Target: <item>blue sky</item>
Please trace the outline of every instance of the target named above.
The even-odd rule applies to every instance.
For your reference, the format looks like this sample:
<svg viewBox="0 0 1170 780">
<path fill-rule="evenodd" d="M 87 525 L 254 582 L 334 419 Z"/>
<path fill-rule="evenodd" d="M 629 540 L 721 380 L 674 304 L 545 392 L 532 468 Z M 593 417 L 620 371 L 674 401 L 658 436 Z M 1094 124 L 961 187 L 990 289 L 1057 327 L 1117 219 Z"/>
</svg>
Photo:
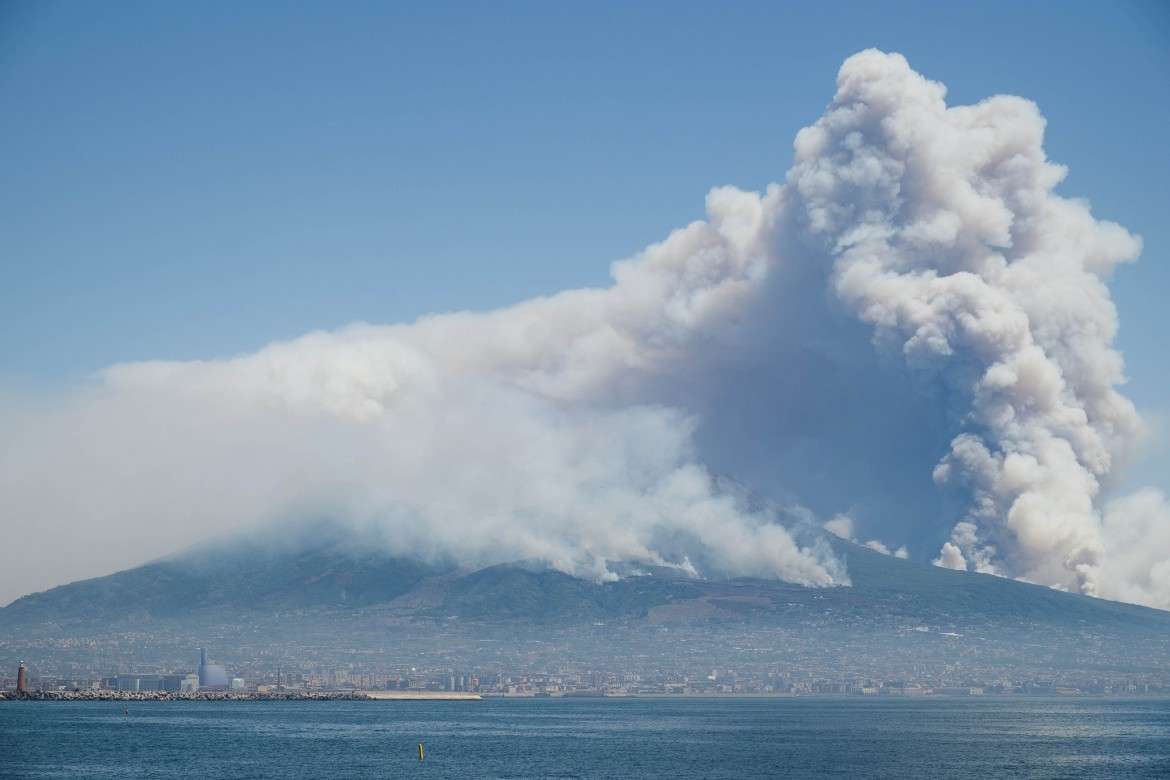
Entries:
<svg viewBox="0 0 1170 780">
<path fill-rule="evenodd" d="M 1142 260 L 1119 271 L 1111 286 L 1121 317 L 1120 344 L 1131 380 L 1125 391 L 1152 420 L 1168 409 L 1170 320 L 1162 300 L 1170 286 L 1166 129 L 1170 122 L 1170 7 L 1158 2 L 914 3 L 252 3 L 6 2 L 0 8 L 0 385 L 12 391 L 65 389 L 111 363 L 149 359 L 204 359 L 250 352 L 267 343 L 353 322 L 408 322 L 431 312 L 493 308 L 564 289 L 608 284 L 609 265 L 703 215 L 703 195 L 715 185 L 760 189 L 786 175 L 796 131 L 816 120 L 833 94 L 835 73 L 845 57 L 869 46 L 904 53 L 916 70 L 947 85 L 952 105 L 1010 92 L 1036 101 L 1048 121 L 1047 152 L 1071 171 L 1058 192 L 1090 200 L 1095 216 L 1117 221 L 1145 239 Z M 1169 487 L 1167 449 L 1159 444 L 1134 480 Z"/>
<path fill-rule="evenodd" d="M 3 341 L 0 362 L 8 374 L 63 380 L 123 359 L 215 357 L 356 319 L 380 322 L 409 320 L 428 312 L 504 305 L 536 294 L 606 282 L 608 265 L 702 214 L 702 194 L 719 183 L 757 189 L 785 175 L 795 131 L 816 119 L 832 94 L 835 71 L 846 56 L 868 46 L 903 52 L 917 70 L 948 85 L 950 102 L 970 102 L 1001 92 L 1037 100 L 1049 123 L 1047 147 L 1052 158 L 1071 167 L 1062 193 L 1090 198 L 1097 215 L 1117 220 L 1146 239 L 1144 259 L 1121 273 L 1114 286 L 1136 390 L 1152 401 L 1167 375 L 1145 351 L 1170 334 L 1157 300 L 1167 278 L 1165 127 L 1170 123 L 1170 13 L 1158 3 L 990 3 L 957 8 L 920 4 L 651 3 L 647 4 L 139 3 L 4 3 L 0 65 L 0 142 Z"/>
</svg>

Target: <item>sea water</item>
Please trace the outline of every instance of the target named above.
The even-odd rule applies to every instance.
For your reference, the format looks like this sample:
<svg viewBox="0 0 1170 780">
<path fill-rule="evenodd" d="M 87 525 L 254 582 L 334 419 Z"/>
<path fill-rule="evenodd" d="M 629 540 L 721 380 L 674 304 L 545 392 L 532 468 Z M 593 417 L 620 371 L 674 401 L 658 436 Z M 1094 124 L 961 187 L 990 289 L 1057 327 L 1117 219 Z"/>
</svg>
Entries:
<svg viewBox="0 0 1170 780">
<path fill-rule="evenodd" d="M 255 780 L 410 778 L 784 778 L 818 780 L 822 778 L 1030 780 L 1170 778 L 1170 698 L 942 698 L 855 697 L 774 699 L 486 699 L 482 701 L 156 702 L 0 702 L 0 778 L 181 778 Z"/>
</svg>

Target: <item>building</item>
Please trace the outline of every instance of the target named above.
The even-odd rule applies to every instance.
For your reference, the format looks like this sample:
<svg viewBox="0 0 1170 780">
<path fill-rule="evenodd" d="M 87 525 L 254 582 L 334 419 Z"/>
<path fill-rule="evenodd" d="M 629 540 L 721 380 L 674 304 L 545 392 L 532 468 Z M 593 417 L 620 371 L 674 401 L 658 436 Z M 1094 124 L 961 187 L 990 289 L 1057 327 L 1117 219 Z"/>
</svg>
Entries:
<svg viewBox="0 0 1170 780">
<path fill-rule="evenodd" d="M 230 685 L 230 681 L 223 666 L 208 663 L 208 654 L 206 648 L 200 648 L 200 664 L 198 672 L 199 684 L 200 688 L 226 688 Z"/>
<path fill-rule="evenodd" d="M 136 692 L 153 691 L 176 692 L 183 690 L 183 685 L 187 675 L 179 674 L 122 674 L 115 677 L 103 678 L 100 687 L 120 691 Z"/>
</svg>

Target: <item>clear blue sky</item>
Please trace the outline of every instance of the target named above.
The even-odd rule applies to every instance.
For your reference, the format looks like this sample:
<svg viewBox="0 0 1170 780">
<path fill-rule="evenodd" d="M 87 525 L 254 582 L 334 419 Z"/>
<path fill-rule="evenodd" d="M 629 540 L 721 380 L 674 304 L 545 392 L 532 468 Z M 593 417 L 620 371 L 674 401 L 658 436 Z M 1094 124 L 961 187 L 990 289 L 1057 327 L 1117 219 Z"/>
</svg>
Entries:
<svg viewBox="0 0 1170 780">
<path fill-rule="evenodd" d="M 796 130 L 816 120 L 833 93 L 836 70 L 848 55 L 871 46 L 905 54 L 916 71 L 947 84 L 952 105 L 1008 92 L 1035 100 L 1049 121 L 1047 150 L 1072 171 L 1059 192 L 1091 200 L 1095 215 L 1117 221 L 1146 240 L 1143 259 L 1119 272 L 1111 287 L 1120 311 L 1131 396 L 1148 415 L 1168 409 L 1170 317 L 1163 302 L 1170 285 L 1167 177 L 1170 172 L 1170 5 L 1158 2 L 912 3 L 651 2 L 415 3 L 369 2 L 38 2 L 0 2 L 0 387 L 61 387 L 116 361 L 217 358 L 350 321 L 402 322 L 431 312 L 491 308 L 571 287 L 607 284 L 609 265 L 703 214 L 703 195 L 721 183 L 756 189 L 784 178 Z M 1170 487 L 1165 448 L 1146 465 L 1142 480 Z"/>
</svg>

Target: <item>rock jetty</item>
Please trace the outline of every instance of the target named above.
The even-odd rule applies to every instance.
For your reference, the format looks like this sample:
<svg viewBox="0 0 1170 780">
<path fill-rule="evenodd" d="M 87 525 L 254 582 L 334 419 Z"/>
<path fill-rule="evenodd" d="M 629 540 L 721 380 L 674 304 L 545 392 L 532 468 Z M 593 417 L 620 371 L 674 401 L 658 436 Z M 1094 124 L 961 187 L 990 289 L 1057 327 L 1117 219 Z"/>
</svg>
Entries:
<svg viewBox="0 0 1170 780">
<path fill-rule="evenodd" d="M 286 701 L 329 700 L 369 700 L 375 698 L 363 692 L 353 691 L 331 691 L 327 692 L 309 691 L 256 692 L 244 691 L 208 691 L 186 692 L 148 691 L 79 690 L 75 691 L 0 691 L 0 701 L 107 701 L 130 702 L 157 701 Z"/>
</svg>

